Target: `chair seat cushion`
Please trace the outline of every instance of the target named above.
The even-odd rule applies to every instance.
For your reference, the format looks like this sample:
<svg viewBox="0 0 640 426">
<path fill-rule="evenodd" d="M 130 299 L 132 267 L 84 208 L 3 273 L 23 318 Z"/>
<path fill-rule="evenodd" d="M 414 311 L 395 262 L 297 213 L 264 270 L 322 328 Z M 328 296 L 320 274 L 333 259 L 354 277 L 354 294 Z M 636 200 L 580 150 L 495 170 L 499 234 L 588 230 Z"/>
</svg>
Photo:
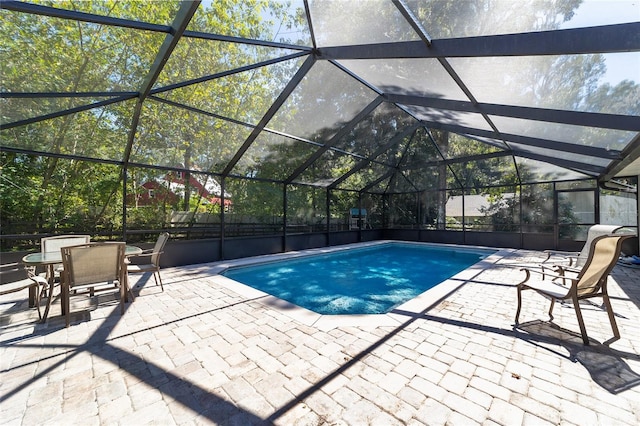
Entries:
<svg viewBox="0 0 640 426">
<path fill-rule="evenodd" d="M 524 285 L 535 290 L 541 291 L 555 298 L 562 299 L 566 297 L 569 291 L 569 287 L 565 287 L 547 280 L 534 280 L 536 281 L 525 282 Z"/>
</svg>

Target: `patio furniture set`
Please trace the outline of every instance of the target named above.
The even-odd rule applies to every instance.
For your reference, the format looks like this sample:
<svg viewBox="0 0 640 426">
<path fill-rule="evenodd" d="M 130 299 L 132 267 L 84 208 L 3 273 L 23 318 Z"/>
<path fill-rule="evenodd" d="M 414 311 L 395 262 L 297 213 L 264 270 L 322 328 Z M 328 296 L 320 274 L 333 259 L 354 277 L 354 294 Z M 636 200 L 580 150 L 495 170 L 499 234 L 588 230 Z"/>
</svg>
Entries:
<svg viewBox="0 0 640 426">
<path fill-rule="evenodd" d="M 3 273 L 11 273 L 21 275 L 20 279 L 0 284 L 0 295 L 29 289 L 29 307 L 37 307 L 39 319 L 42 323 L 46 322 L 53 300 L 59 296 L 61 303 L 61 310 L 65 318 L 66 327 L 70 326 L 70 299 L 75 296 L 87 294 L 92 297 L 97 293 L 118 291 L 121 315 L 124 313 L 124 305 L 130 296 L 133 302 L 133 293 L 128 283 L 128 273 L 142 273 L 149 272 L 153 274 L 155 282 L 164 290 L 160 274 L 160 259 L 169 236 L 167 232 L 161 233 L 152 249 L 144 250 L 134 245 L 127 245 L 123 242 L 91 242 L 89 235 L 65 235 L 41 238 L 41 251 L 23 256 L 22 264 L 3 265 Z M 129 260 L 133 257 L 149 258 L 145 263 L 133 263 Z M 40 313 L 42 297 L 48 298 L 44 314 Z M 45 267 L 45 273 L 36 274 L 36 267 Z M 55 288 L 60 288 L 58 295 L 54 294 Z"/>
</svg>

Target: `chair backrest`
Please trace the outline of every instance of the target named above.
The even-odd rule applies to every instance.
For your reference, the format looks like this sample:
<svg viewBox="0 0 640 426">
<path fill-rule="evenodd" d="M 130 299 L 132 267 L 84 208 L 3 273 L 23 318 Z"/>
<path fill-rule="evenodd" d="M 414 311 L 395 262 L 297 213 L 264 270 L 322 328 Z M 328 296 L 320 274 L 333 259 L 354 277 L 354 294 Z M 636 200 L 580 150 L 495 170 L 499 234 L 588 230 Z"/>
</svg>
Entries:
<svg viewBox="0 0 640 426">
<path fill-rule="evenodd" d="M 600 236 L 612 234 L 622 228 L 622 226 L 616 225 L 607 225 L 597 224 L 599 225 L 594 225 L 589 228 L 586 242 L 578 256 L 575 266 L 577 267 L 581 267 L 585 265 L 590 253 L 592 248 L 592 244 L 593 240 Z"/>
<path fill-rule="evenodd" d="M 124 271 L 125 259 L 125 243 L 121 242 L 95 242 L 84 244 L 61 248 L 65 279 L 68 281 L 70 287 L 100 283 L 118 281 L 122 280 L 122 275 Z"/>
<path fill-rule="evenodd" d="M 624 239 L 632 237 L 633 235 L 619 234 L 621 235 L 607 235 L 596 237 L 591 244 L 592 248 L 586 263 L 580 272 L 577 277 L 576 289 L 578 296 L 585 296 L 599 292 L 601 288 L 605 287 L 608 276 L 619 258 L 621 252 L 622 242 Z"/>
<path fill-rule="evenodd" d="M 54 252 L 58 252 L 62 247 L 71 246 L 89 243 L 90 241 L 90 235 L 62 235 L 60 236 L 46 237 L 41 239 L 41 253 Z"/>
<path fill-rule="evenodd" d="M 169 234 L 166 232 L 162 232 L 159 236 L 155 244 L 151 257 L 151 263 L 159 268 L 160 257 L 163 251 L 164 247 L 166 243 L 169 238 Z"/>
</svg>

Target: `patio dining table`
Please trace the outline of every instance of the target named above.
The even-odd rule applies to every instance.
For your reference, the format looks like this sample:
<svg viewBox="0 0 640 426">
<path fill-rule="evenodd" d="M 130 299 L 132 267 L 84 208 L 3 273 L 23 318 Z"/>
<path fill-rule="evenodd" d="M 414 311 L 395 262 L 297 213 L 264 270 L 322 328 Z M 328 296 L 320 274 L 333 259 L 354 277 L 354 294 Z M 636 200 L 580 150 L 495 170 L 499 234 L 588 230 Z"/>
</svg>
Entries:
<svg viewBox="0 0 640 426">
<path fill-rule="evenodd" d="M 55 265 L 62 263 L 62 251 L 53 251 L 51 252 L 40 252 L 27 254 L 22 258 L 22 262 L 27 266 L 44 266 L 47 270 L 49 289 L 49 298 L 53 297 L 54 281 L 54 272 Z M 130 245 L 125 245 L 125 256 L 128 257 L 138 255 L 142 253 L 142 249 L 136 246 Z M 35 306 L 36 294 L 36 288 L 29 288 L 29 306 L 31 307 Z M 50 303 L 48 303 L 41 322 L 44 323 L 46 320 L 50 306 Z"/>
</svg>

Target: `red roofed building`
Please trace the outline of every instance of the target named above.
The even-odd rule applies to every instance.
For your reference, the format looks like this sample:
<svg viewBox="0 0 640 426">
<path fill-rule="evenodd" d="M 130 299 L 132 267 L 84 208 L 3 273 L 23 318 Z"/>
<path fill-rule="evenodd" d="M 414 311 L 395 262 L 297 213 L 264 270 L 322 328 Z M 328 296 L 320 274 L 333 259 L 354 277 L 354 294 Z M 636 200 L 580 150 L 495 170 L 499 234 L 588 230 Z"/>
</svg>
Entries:
<svg viewBox="0 0 640 426">
<path fill-rule="evenodd" d="M 184 197 L 186 178 L 187 173 L 180 171 L 167 173 L 162 179 L 147 181 L 141 185 L 142 190 L 137 196 L 137 206 L 144 206 L 164 202 L 171 204 L 177 203 Z M 210 176 L 204 176 L 204 183 L 195 177 L 194 174 L 189 174 L 189 186 L 191 194 L 202 196 L 202 204 L 215 204 L 220 205 L 222 201 L 220 196 L 222 191 L 218 182 Z M 229 194 L 225 192 L 224 207 L 228 210 L 232 204 Z"/>
</svg>

